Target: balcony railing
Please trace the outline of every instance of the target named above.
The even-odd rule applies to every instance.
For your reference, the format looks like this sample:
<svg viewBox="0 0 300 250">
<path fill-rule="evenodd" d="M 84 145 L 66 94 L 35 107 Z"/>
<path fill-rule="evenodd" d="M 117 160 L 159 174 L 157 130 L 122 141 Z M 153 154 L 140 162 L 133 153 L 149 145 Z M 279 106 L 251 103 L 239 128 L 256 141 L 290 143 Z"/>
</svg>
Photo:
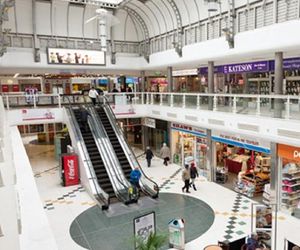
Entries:
<svg viewBox="0 0 300 250">
<path fill-rule="evenodd" d="M 300 120 L 300 96 L 278 95 L 260 95 L 238 94 L 215 94 L 193 93 L 142 92 L 134 93 L 108 93 L 106 95 L 111 103 L 117 105 L 146 105 L 167 106 L 175 108 L 182 108 L 236 114 L 285 119 L 292 120 Z M 3 100 L 6 108 L 30 107 L 55 106 L 60 107 L 69 103 L 65 95 L 51 94 L 45 94 L 29 96 L 19 94 L 3 95 Z M 73 103 L 82 104 L 90 101 L 89 96 L 77 95 L 70 95 Z"/>
</svg>

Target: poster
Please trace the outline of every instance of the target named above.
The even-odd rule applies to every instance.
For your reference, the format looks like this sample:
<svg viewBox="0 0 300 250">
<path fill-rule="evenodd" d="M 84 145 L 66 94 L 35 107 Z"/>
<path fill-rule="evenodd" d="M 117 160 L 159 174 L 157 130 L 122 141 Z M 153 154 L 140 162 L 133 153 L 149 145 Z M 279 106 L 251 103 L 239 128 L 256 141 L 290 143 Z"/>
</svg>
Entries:
<svg viewBox="0 0 300 250">
<path fill-rule="evenodd" d="M 67 49 L 53 48 L 48 48 L 48 55 L 47 53 L 48 64 L 53 64 L 84 65 L 105 65 L 106 63 L 105 56 L 105 52 L 101 51 L 91 50 Z"/>
<path fill-rule="evenodd" d="M 272 217 L 273 219 L 272 212 L 272 208 L 264 205 L 259 205 L 255 206 L 255 230 L 258 237 L 258 239 L 261 245 L 266 249 L 271 249 L 272 243 Z"/>
<path fill-rule="evenodd" d="M 155 233 L 156 231 L 155 216 L 155 212 L 152 212 L 141 216 L 134 219 L 134 235 L 136 238 L 140 238 L 145 242 L 147 241 L 150 234 L 151 233 Z"/>
</svg>

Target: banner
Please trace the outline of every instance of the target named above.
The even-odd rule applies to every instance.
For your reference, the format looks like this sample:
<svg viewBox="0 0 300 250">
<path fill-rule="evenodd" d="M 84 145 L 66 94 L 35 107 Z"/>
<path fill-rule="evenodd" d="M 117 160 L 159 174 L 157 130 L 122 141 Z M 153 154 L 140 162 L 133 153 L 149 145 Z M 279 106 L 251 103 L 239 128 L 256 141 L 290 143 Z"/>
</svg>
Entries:
<svg viewBox="0 0 300 250">
<path fill-rule="evenodd" d="M 44 110 L 46 109 L 22 109 L 21 112 L 22 120 L 25 121 L 45 120 L 54 120 L 55 118 L 55 117 L 54 113 L 49 110 L 50 109 Z"/>
<path fill-rule="evenodd" d="M 77 155 L 63 155 L 62 157 L 63 165 L 64 175 L 63 175 L 65 187 L 66 186 L 76 185 L 79 184 L 79 179 L 78 164 L 78 160 Z"/>
<path fill-rule="evenodd" d="M 270 142 L 259 138 L 255 138 L 251 136 L 244 135 L 238 134 L 229 134 L 231 133 L 215 130 L 213 130 L 212 137 L 213 141 L 218 141 L 223 143 L 251 150 L 258 152 L 264 152 L 262 153 L 270 154 Z"/>
<path fill-rule="evenodd" d="M 151 213 L 146 214 L 136 218 L 135 217 L 133 222 L 134 224 L 134 236 L 137 238 L 139 238 L 145 242 L 147 241 L 150 234 L 150 233 L 154 233 L 153 234 L 156 232 L 155 213 L 155 212 L 151 212 Z M 137 246 L 134 247 L 137 248 Z"/>
<path fill-rule="evenodd" d="M 91 50 L 67 49 L 53 48 L 48 48 L 48 54 L 47 56 L 48 60 L 48 64 L 53 64 L 84 65 L 105 65 L 106 63 L 105 52 L 101 51 Z"/>
<path fill-rule="evenodd" d="M 188 125 L 179 124 L 175 123 L 171 123 L 171 128 L 172 130 L 176 130 L 182 132 L 192 134 L 199 137 L 206 137 L 206 130 L 204 129 L 198 128 Z"/>
</svg>

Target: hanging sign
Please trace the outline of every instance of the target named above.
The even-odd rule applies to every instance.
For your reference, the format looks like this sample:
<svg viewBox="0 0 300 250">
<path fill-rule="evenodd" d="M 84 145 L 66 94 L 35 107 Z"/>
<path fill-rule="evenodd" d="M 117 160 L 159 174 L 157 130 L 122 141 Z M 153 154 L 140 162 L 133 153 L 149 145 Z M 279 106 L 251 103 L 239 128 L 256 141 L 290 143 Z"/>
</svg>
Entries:
<svg viewBox="0 0 300 250">
<path fill-rule="evenodd" d="M 187 76 L 194 75 L 198 75 L 198 69 L 185 69 L 187 70 L 183 70 L 173 71 L 172 74 L 174 76 Z"/>
<path fill-rule="evenodd" d="M 152 118 L 148 118 L 146 117 L 142 119 L 142 125 L 153 128 L 156 128 L 156 120 Z"/>
</svg>

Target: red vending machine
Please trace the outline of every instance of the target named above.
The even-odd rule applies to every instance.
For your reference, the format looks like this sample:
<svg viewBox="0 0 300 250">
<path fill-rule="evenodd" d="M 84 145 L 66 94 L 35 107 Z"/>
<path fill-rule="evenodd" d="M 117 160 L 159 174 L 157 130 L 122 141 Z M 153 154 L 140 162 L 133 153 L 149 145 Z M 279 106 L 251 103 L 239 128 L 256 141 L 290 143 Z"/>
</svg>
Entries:
<svg viewBox="0 0 300 250">
<path fill-rule="evenodd" d="M 76 185 L 79 184 L 79 175 L 78 160 L 78 156 L 75 154 L 62 154 L 61 159 L 61 163 L 62 177 L 63 185 L 66 186 Z"/>
</svg>

